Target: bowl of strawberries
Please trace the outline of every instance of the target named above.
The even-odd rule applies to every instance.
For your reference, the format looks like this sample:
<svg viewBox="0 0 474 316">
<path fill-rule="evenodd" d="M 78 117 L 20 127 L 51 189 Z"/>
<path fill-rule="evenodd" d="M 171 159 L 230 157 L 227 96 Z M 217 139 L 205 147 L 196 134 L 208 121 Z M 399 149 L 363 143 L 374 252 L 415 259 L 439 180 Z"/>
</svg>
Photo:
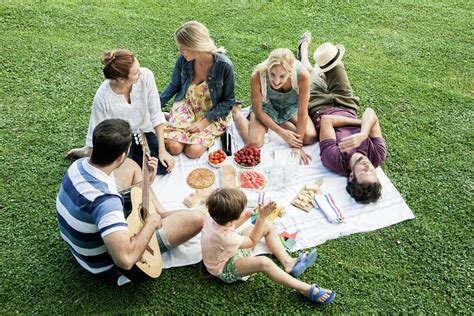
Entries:
<svg viewBox="0 0 474 316">
<path fill-rule="evenodd" d="M 212 167 L 216 168 L 220 168 L 227 157 L 225 153 L 221 150 L 219 148 L 218 150 L 211 152 L 208 157 L 208 162 Z"/>
<path fill-rule="evenodd" d="M 234 153 L 234 160 L 240 167 L 245 168 L 252 168 L 260 164 L 261 160 L 260 154 L 260 150 L 258 147 L 250 146 L 245 146 L 242 148 Z"/>
</svg>

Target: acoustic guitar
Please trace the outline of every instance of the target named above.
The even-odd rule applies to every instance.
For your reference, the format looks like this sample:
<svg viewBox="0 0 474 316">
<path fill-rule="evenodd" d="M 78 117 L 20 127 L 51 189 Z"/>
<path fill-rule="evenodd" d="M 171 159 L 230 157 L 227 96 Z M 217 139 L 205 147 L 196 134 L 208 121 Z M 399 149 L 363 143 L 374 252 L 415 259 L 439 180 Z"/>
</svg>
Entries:
<svg viewBox="0 0 474 316">
<path fill-rule="evenodd" d="M 153 212 L 157 212 L 155 206 L 150 200 L 150 195 L 149 172 L 147 164 L 147 159 L 144 153 L 149 153 L 149 147 L 145 135 L 141 132 L 134 135 L 135 141 L 141 146 L 143 153 L 142 173 L 143 179 L 141 187 L 132 187 L 130 192 L 132 205 L 132 210 L 130 214 L 127 218 L 128 227 L 131 237 L 138 234 L 144 225 L 146 216 Z M 138 281 L 145 280 L 149 278 L 156 278 L 160 276 L 162 269 L 162 259 L 159 246 L 157 239 L 154 234 L 151 239 L 144 252 L 131 270 L 122 272 L 133 281 Z"/>
</svg>

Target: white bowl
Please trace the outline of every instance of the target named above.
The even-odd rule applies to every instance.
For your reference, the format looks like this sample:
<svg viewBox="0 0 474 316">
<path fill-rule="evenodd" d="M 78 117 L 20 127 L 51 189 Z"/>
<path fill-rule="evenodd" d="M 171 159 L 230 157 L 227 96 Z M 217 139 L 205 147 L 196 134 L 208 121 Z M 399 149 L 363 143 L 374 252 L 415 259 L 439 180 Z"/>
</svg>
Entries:
<svg viewBox="0 0 474 316">
<path fill-rule="evenodd" d="M 208 159 L 208 161 L 209 165 L 215 168 L 221 168 L 225 161 L 225 160 L 222 162 L 218 164 L 211 163 Z"/>
<path fill-rule="evenodd" d="M 212 154 L 216 153 L 217 151 L 218 150 L 211 152 L 208 154 L 207 161 L 209 164 L 210 165 L 215 168 L 220 168 L 225 161 L 227 160 L 227 155 L 223 162 L 216 164 L 210 162 L 209 157 Z"/>
</svg>

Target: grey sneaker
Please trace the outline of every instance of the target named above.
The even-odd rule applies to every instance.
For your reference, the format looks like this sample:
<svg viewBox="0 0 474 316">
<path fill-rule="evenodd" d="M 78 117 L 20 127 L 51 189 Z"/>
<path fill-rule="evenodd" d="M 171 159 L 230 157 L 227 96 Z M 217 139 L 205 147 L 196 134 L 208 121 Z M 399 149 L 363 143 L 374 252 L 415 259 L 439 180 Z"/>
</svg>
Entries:
<svg viewBox="0 0 474 316">
<path fill-rule="evenodd" d="M 308 46 L 311 42 L 311 32 L 307 31 L 303 33 L 303 34 L 300 38 L 298 42 L 297 48 L 297 52 L 296 56 L 299 61 L 301 58 L 301 51 L 300 51 L 302 43 L 306 42 L 307 40 L 308 44 Z"/>
</svg>

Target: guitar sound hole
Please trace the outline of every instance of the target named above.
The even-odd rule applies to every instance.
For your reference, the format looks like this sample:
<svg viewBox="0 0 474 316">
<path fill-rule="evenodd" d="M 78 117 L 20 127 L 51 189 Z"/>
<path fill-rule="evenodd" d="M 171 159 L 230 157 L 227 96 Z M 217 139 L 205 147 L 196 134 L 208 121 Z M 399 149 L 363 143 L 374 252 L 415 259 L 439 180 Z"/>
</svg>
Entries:
<svg viewBox="0 0 474 316">
<path fill-rule="evenodd" d="M 141 222 L 144 222 L 147 216 L 147 212 L 148 213 L 146 208 L 142 207 L 140 209 L 140 218 Z"/>
</svg>

